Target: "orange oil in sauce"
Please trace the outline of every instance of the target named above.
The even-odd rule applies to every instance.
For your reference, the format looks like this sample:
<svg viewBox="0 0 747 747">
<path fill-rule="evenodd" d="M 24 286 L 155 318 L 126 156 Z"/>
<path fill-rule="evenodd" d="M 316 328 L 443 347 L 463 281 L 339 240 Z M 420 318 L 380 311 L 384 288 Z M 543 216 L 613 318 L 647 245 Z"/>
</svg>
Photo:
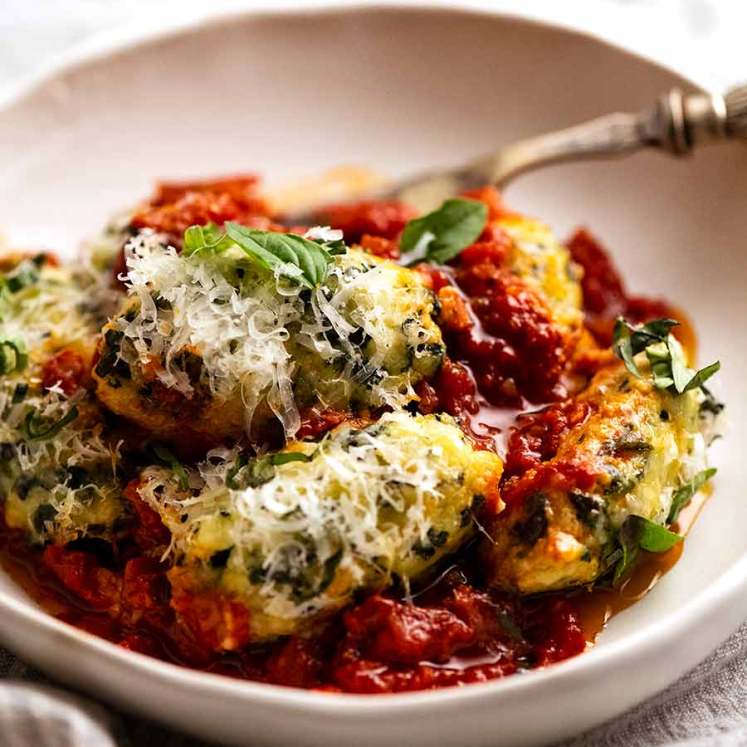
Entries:
<svg viewBox="0 0 747 747">
<path fill-rule="evenodd" d="M 574 602 L 580 616 L 580 620 L 589 645 L 593 644 L 610 619 L 644 597 L 680 559 L 686 540 L 678 543 L 668 551 L 663 553 L 650 553 L 642 551 L 639 560 L 630 574 L 618 588 L 599 588 L 579 593 Z M 681 512 L 677 522 L 671 529 L 686 537 L 706 503 L 710 495 L 709 485 L 705 490 L 698 493 Z"/>
</svg>

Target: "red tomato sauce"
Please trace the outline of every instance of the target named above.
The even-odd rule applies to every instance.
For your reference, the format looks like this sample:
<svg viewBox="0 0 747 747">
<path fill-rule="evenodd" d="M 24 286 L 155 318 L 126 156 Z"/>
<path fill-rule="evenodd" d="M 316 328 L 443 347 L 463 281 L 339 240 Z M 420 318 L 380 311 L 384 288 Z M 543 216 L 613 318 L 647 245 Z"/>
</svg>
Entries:
<svg viewBox="0 0 747 747">
<path fill-rule="evenodd" d="M 174 605 L 163 565 L 148 556 L 138 555 L 106 564 L 92 552 L 49 546 L 39 556 L 20 533 L 7 530 L 0 532 L 0 552 L 4 566 L 31 596 L 58 618 L 129 649 L 184 666 L 264 682 L 342 692 L 371 693 L 399 692 L 488 680 L 555 662 L 583 652 L 588 642 L 573 602 L 556 595 L 528 601 L 485 591 L 469 581 L 464 569 L 453 569 L 412 601 L 376 593 L 321 626 L 313 637 L 293 637 L 260 647 L 246 646 L 239 653 L 214 654 L 215 617 L 226 617 L 218 599 L 190 599 Z M 177 623 L 177 614 L 187 611 L 203 624 L 186 626 Z"/>
<path fill-rule="evenodd" d="M 472 551 L 468 547 L 454 565 L 422 589 L 371 594 L 323 623 L 308 637 L 295 636 L 262 646 L 244 645 L 229 654 L 215 654 L 216 642 L 228 639 L 243 644 L 248 638 L 248 611 L 218 593 L 195 595 L 171 585 L 159 557 L 169 537 L 158 516 L 129 489 L 123 492 L 132 509 L 125 540 L 112 552 L 82 541 L 67 547 L 31 548 L 21 533 L 0 529 L 0 559 L 15 579 L 53 615 L 124 647 L 184 666 L 257 681 L 340 692 L 391 693 L 486 681 L 576 656 L 592 642 L 608 616 L 593 605 L 598 593 L 545 595 L 524 599 L 487 589 Z M 490 222 L 479 239 L 447 267 L 419 267 L 439 303 L 438 319 L 450 354 L 433 380 L 418 384 L 420 412 L 450 412 L 482 448 L 496 449 L 506 461 L 501 495 L 509 506 L 543 486 L 586 485 L 595 478 L 574 465 L 549 465 L 565 432 L 589 416 L 585 406 L 570 399 L 562 376 L 572 363 L 573 345 L 554 328 L 546 304 L 505 266 L 510 237 Z M 148 227 L 176 238 L 191 224 L 235 220 L 265 229 L 282 230 L 257 192 L 256 178 L 251 176 L 184 184 L 164 183 L 134 217 L 133 227 Z M 601 346 L 609 346 L 613 321 L 621 313 L 636 321 L 679 314 L 664 302 L 629 296 L 608 254 L 586 230 L 580 230 L 567 243 L 573 258 L 585 270 L 582 285 L 586 323 Z M 410 207 L 392 201 L 333 206 L 320 213 L 320 221 L 345 231 L 346 239 L 381 257 L 398 258 L 401 229 L 415 214 Z M 72 351 L 62 351 L 45 365 L 43 379 L 70 392 L 85 381 L 82 358 Z M 310 410 L 302 414 L 302 437 L 317 437 L 351 417 L 346 411 Z M 494 189 L 469 193 L 488 204 L 490 221 L 507 213 Z M 600 359 L 591 356 L 576 366 L 590 377 Z M 605 610 L 624 607 L 605 598 Z M 666 565 L 660 557 L 657 573 Z"/>
<path fill-rule="evenodd" d="M 595 237 L 586 228 L 580 228 L 570 238 L 567 245 L 573 259 L 583 269 L 582 286 L 586 325 L 601 346 L 606 347 L 611 344 L 613 327 L 616 317 L 623 316 L 631 323 L 641 323 L 658 318 L 674 318 L 682 325 L 672 330 L 692 355 L 695 351 L 695 334 L 690 320 L 682 310 L 663 299 L 632 295 L 628 293 L 621 275 L 612 260 L 609 253 Z"/>
<path fill-rule="evenodd" d="M 41 373 L 42 385 L 46 388 L 57 386 L 67 395 L 71 395 L 79 388 L 86 384 L 90 376 L 87 363 L 79 352 L 71 349 L 63 349 L 45 362 Z"/>
</svg>

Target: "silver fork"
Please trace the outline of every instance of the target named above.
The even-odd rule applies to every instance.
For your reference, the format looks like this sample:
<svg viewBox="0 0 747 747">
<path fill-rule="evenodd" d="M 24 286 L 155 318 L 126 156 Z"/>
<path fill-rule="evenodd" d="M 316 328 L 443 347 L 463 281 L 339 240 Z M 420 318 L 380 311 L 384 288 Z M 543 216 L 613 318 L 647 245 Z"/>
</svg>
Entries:
<svg viewBox="0 0 747 747">
<path fill-rule="evenodd" d="M 520 174 L 554 164 L 580 160 L 621 156 L 647 148 L 657 149 L 675 156 L 684 156 L 704 144 L 733 139 L 747 139 L 747 84 L 730 89 L 726 94 L 688 93 L 674 89 L 660 97 L 653 106 L 639 113 L 614 113 L 562 130 L 518 141 L 503 147 L 498 151 L 451 170 L 419 174 L 365 195 L 374 199 L 401 199 L 422 209 L 434 208 L 442 200 L 468 189 L 491 184 L 503 188 Z M 311 216 L 309 208 L 290 217 L 291 223 L 306 224 Z"/>
</svg>

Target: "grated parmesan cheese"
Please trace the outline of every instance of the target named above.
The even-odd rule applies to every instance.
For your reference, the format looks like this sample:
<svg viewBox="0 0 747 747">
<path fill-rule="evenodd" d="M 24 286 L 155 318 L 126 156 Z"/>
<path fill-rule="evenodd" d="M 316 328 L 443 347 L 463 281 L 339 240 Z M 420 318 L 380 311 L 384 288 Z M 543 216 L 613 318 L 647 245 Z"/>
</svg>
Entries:
<svg viewBox="0 0 747 747">
<path fill-rule="evenodd" d="M 0 441 L 2 445 L 2 458 L 0 462 L 0 492 L 5 498 L 5 515 L 8 526 L 26 530 L 33 541 L 40 542 L 52 539 L 56 542 L 62 543 L 91 534 L 106 535 L 123 512 L 115 470 L 119 457 L 118 448 L 107 439 L 98 409 L 87 392 L 80 390 L 69 398 L 56 391 L 31 389 L 21 401 L 13 401 L 18 383 L 12 380 L 0 384 Z M 24 427 L 30 412 L 36 423 L 49 427 L 70 415 L 73 407 L 78 415 L 52 437 L 38 440 L 30 439 Z"/>
<path fill-rule="evenodd" d="M 440 332 L 431 317 L 434 299 L 413 272 L 354 250 L 335 257 L 324 283 L 311 290 L 256 266 L 236 246 L 216 255 L 181 255 L 158 235 L 144 229 L 126 245 L 128 305 L 108 327 L 116 359 L 123 363 L 130 381 L 115 380 L 114 389 L 133 387 L 139 391 L 152 380 L 201 408 L 192 417 L 194 428 L 203 428 L 213 436 L 236 435 L 236 423 L 250 433 L 254 418 L 261 411 L 260 424 L 271 414 L 281 422 L 287 439 L 293 437 L 301 425 L 300 409 L 315 406 L 340 409 L 382 407 L 401 408 L 416 398 L 413 386 L 418 379 L 435 371 L 444 352 Z M 108 387 L 108 372 L 97 371 L 100 398 L 114 411 L 132 418 L 164 436 L 184 429 L 183 424 L 164 412 L 152 414 L 160 405 L 151 398 L 129 397 Z M 312 229 L 311 236 L 338 236 L 327 229 Z"/>
<path fill-rule="evenodd" d="M 2 283 L 0 291 L 0 338 L 22 340 L 30 354 L 32 364 L 41 362 L 61 348 L 74 345 L 84 349 L 91 349 L 95 335 L 114 308 L 116 294 L 111 291 L 105 277 L 84 264 L 59 267 L 49 263 L 42 254 L 35 258 L 21 258 L 9 272 L 1 273 Z"/>
<path fill-rule="evenodd" d="M 177 564 L 194 570 L 195 583 L 212 584 L 237 597 L 250 608 L 254 636 L 257 640 L 291 632 L 313 617 L 344 606 L 356 589 L 384 586 L 394 574 L 406 582 L 419 576 L 447 553 L 456 549 L 473 531 L 470 509 L 475 499 L 495 489 L 502 465 L 495 453 L 475 451 L 449 416 L 414 416 L 391 412 L 363 430 L 343 425 L 318 444 L 298 443 L 282 454 L 298 452 L 306 459 L 272 466 L 269 456 L 235 471 L 237 452 L 216 449 L 190 475 L 191 491 L 181 489 L 167 468 L 149 468 L 143 473 L 139 490 L 141 498 L 160 514 L 173 536 L 171 552 Z M 214 557 L 228 551 L 222 571 L 214 571 Z M 225 486 L 229 474 L 229 484 L 245 481 L 235 489 Z"/>
<path fill-rule="evenodd" d="M 106 436 L 98 406 L 87 391 L 80 389 L 68 397 L 57 382 L 43 389 L 40 372 L 45 361 L 60 350 L 73 348 L 84 356 L 92 351 L 92 341 L 107 310 L 107 297 L 112 296 L 103 277 L 81 264 L 59 269 L 41 256 L 37 258 L 19 258 L 1 275 L 0 310 L 0 336 L 23 346 L 28 354 L 28 363 L 20 370 L 7 374 L 0 381 L 0 494 L 5 501 L 5 519 L 9 526 L 25 530 L 35 543 L 50 540 L 65 542 L 93 533 L 102 534 L 109 532 L 122 511 L 115 471 L 119 453 Z"/>
</svg>

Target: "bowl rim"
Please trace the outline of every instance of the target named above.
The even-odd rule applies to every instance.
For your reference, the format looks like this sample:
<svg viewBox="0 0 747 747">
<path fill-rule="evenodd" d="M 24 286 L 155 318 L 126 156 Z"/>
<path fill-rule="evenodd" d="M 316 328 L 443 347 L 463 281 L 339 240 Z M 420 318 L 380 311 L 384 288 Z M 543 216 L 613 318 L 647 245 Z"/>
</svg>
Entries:
<svg viewBox="0 0 747 747">
<path fill-rule="evenodd" d="M 20 600 L 0 590 L 0 613 L 11 616 L 15 623 L 35 627 L 59 642 L 82 646 L 112 662 L 175 687 L 210 689 L 212 695 L 226 695 L 233 699 L 248 698 L 260 705 L 274 705 L 301 712 L 311 711 L 329 717 L 375 714 L 384 709 L 391 714 L 419 706 L 445 705 L 462 706 L 509 691 L 520 693 L 528 688 L 551 687 L 557 682 L 606 675 L 633 653 L 638 658 L 666 644 L 668 639 L 690 633 L 709 613 L 735 601 L 747 588 L 747 550 L 715 581 L 683 605 L 643 627 L 601 647 L 595 647 L 578 656 L 518 677 L 507 677 L 466 686 L 374 696 L 359 694 L 315 691 L 238 679 L 177 665 L 121 647 L 51 616 L 32 602 Z M 300 3 L 289 0 L 258 0 L 250 4 L 169 17 L 144 29 L 135 25 L 95 36 L 88 42 L 77 46 L 0 94 L 0 119 L 7 110 L 29 98 L 54 81 L 103 60 L 199 30 L 214 29 L 235 21 L 291 16 L 295 17 L 359 13 L 374 11 L 440 13 L 491 18 L 563 32 L 572 37 L 590 38 L 678 77 L 684 83 L 702 90 L 714 82 L 714 78 L 701 70 L 673 64 L 644 43 L 621 43 L 602 28 L 584 28 L 547 9 L 518 8 L 508 0 L 460 0 L 457 6 L 450 0 L 312 0 Z M 618 13 L 623 9 L 608 8 L 609 13 Z"/>
<path fill-rule="evenodd" d="M 49 61 L 0 90 L 0 114 L 59 77 L 76 71 L 91 63 L 153 43 L 168 40 L 193 31 L 199 26 L 210 29 L 249 18 L 271 18 L 285 15 L 298 17 L 340 13 L 362 13 L 379 10 L 385 12 L 399 11 L 433 13 L 446 12 L 465 15 L 502 18 L 514 22 L 563 31 L 572 36 L 590 38 L 672 73 L 698 88 L 709 89 L 721 82 L 719 76 L 692 61 L 690 56 L 663 49 L 660 40 L 632 34 L 623 41 L 609 29 L 619 25 L 630 26 L 630 18 L 637 12 L 632 9 L 610 6 L 605 8 L 605 23 L 592 14 L 571 21 L 551 0 L 537 0 L 536 5 L 517 8 L 516 0 L 242 0 L 240 4 L 221 5 L 219 0 L 215 8 L 207 9 L 207 4 L 196 4 L 176 17 L 165 8 L 160 18 L 154 8 L 155 20 L 145 29 L 137 22 L 125 23 L 118 28 L 93 34 L 89 39 L 51 57 Z M 609 16 L 615 16 L 614 23 L 609 22 Z"/>
</svg>

